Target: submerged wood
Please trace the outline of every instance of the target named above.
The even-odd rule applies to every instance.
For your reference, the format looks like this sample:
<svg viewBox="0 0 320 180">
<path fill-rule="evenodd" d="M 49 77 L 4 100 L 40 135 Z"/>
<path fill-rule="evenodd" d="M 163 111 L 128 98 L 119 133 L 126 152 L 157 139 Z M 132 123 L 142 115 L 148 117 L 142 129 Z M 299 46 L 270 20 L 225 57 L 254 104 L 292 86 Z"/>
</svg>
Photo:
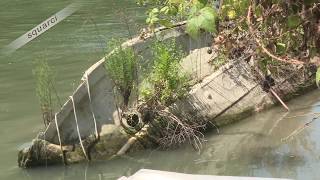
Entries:
<svg viewBox="0 0 320 180">
<path fill-rule="evenodd" d="M 73 100 L 69 99 L 57 113 L 55 122 L 50 123 L 43 135 L 33 141 L 31 146 L 20 151 L 18 157 L 19 166 L 27 168 L 40 165 L 61 163 L 62 158 L 68 164 L 79 162 L 87 159 L 94 160 L 109 159 L 119 155 L 157 146 L 157 129 L 152 127 L 146 128 L 132 128 L 135 133 L 131 134 L 120 125 L 121 119 L 118 115 L 112 83 L 104 67 L 105 57 L 92 66 L 86 71 L 81 83 L 72 96 Z M 183 48 L 188 55 L 181 63 L 183 70 L 190 74 L 195 83 L 192 87 L 186 98 L 179 100 L 167 109 L 179 117 L 187 117 L 200 118 L 212 123 L 216 126 L 221 126 L 244 118 L 255 112 L 266 108 L 277 103 L 277 99 L 269 92 L 265 92 L 251 70 L 250 64 L 243 61 L 230 62 L 215 70 L 209 62 L 213 61 L 215 57 L 207 52 L 208 46 L 212 41 L 212 37 L 208 34 L 204 34 L 197 40 L 193 40 L 184 31 L 185 25 L 182 23 L 171 29 L 161 28 L 153 34 L 147 34 L 143 38 L 137 37 L 124 43 L 123 47 L 132 47 L 140 55 L 147 59 L 151 57 L 149 46 L 155 38 L 164 40 L 175 39 Z M 313 74 L 306 70 L 307 76 L 301 76 L 298 72 L 289 77 L 281 77 L 275 78 L 275 85 L 272 90 L 284 101 L 303 90 L 313 87 Z M 134 103 L 136 96 L 132 95 L 129 100 Z M 76 120 L 74 112 L 78 112 Z M 60 142 L 63 150 L 61 154 Z"/>
</svg>

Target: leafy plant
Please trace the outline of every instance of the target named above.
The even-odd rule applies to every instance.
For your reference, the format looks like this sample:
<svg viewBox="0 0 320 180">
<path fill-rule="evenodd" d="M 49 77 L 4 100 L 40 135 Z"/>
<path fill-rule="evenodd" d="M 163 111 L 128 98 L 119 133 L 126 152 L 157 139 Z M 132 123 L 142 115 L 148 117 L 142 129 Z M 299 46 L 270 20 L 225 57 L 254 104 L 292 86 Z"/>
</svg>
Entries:
<svg viewBox="0 0 320 180">
<path fill-rule="evenodd" d="M 129 102 L 129 98 L 134 87 L 136 76 L 137 58 L 132 48 L 126 48 L 122 47 L 120 41 L 118 40 L 112 40 L 112 42 L 110 47 L 114 49 L 110 56 L 106 57 L 105 63 L 105 67 L 112 80 L 115 85 L 115 86 L 122 96 L 123 98 L 124 105 L 127 106 Z"/>
<path fill-rule="evenodd" d="M 219 54 L 218 56 L 211 61 L 210 62 L 210 63 L 213 67 L 215 70 L 219 68 L 225 64 L 226 62 L 227 64 L 227 57 L 223 54 Z"/>
<path fill-rule="evenodd" d="M 143 87 L 140 92 L 143 100 L 139 105 L 140 114 L 148 114 L 145 116 L 144 122 L 148 122 L 151 127 L 156 130 L 155 137 L 161 148 L 167 148 L 187 142 L 191 143 L 197 150 L 201 150 L 201 144 L 203 140 L 203 134 L 199 131 L 207 125 L 204 119 L 194 119 L 191 117 L 178 116 L 169 110 L 169 106 L 177 100 L 186 96 L 190 86 L 188 76 L 182 72 L 179 62 L 184 55 L 181 49 L 176 45 L 175 41 L 163 42 L 154 42 L 154 44 L 152 48 L 154 63 L 150 77 L 146 79 L 143 84 Z"/>
<path fill-rule="evenodd" d="M 224 40 L 219 44 L 214 40 L 213 47 L 228 56 L 229 59 L 238 60 L 245 60 L 258 67 L 260 71 L 265 72 L 270 71 L 274 77 L 288 77 L 290 73 L 303 73 L 301 69 L 296 65 L 306 65 L 310 63 L 317 64 L 310 61 L 319 55 L 320 43 L 319 19 L 320 14 L 318 1 L 313 0 L 303 1 L 285 1 L 275 0 L 271 1 L 267 0 L 255 1 L 241 0 L 237 1 L 231 0 L 224 0 L 221 8 L 219 22 L 219 36 Z M 320 70 L 318 70 L 316 79 L 318 86 L 320 79 Z"/>
<path fill-rule="evenodd" d="M 188 21 L 187 22 L 187 31 L 189 34 L 191 36 L 195 38 L 199 35 L 200 30 L 202 29 L 208 32 L 215 32 L 216 30 L 216 25 L 215 27 L 216 19 L 217 15 L 213 8 L 209 7 L 205 7 L 201 8 L 202 4 L 198 5 L 196 5 L 193 7 L 193 11 L 189 17 Z"/>
<path fill-rule="evenodd" d="M 166 43 L 162 42 L 155 42 L 153 46 L 153 51 L 154 65 L 150 77 L 143 83 L 144 85 L 140 92 L 143 98 L 147 101 L 154 100 L 158 100 L 164 105 L 168 105 L 170 104 L 179 98 L 185 95 L 188 89 L 188 80 L 187 76 L 180 71 L 180 65 L 179 63 L 183 56 L 182 49 L 178 48 L 174 41 Z"/>
<path fill-rule="evenodd" d="M 158 8 L 154 8 L 149 12 L 148 17 L 146 20 L 146 23 L 150 25 L 148 26 L 152 29 L 154 29 L 154 27 L 158 24 L 159 24 L 166 27 L 170 27 L 174 24 L 169 21 L 169 20 L 164 18 L 160 18 L 160 14 L 163 13 L 167 13 L 165 14 L 170 13 L 166 11 L 169 11 L 168 8 L 169 7 L 165 7 L 159 10 Z"/>
<path fill-rule="evenodd" d="M 220 15 L 223 20 L 226 16 L 229 19 L 235 19 L 238 17 L 242 16 L 246 14 L 247 8 L 249 4 L 249 0 L 224 0 L 221 9 L 221 13 Z"/>
<path fill-rule="evenodd" d="M 301 22 L 301 20 L 299 16 L 297 15 L 291 15 L 288 17 L 287 24 L 289 28 L 296 28 Z"/>
<path fill-rule="evenodd" d="M 46 59 L 40 59 L 42 60 L 37 60 L 36 63 L 34 70 L 33 68 L 33 73 L 35 77 L 36 81 L 36 93 L 39 99 L 44 125 L 47 126 L 53 119 L 53 84 L 54 76 L 53 72 L 48 63 Z"/>
<path fill-rule="evenodd" d="M 217 15 L 215 10 L 213 8 L 213 1 L 205 0 L 141 0 L 137 2 L 141 5 L 145 5 L 147 4 L 152 7 L 148 12 L 148 17 L 146 21 L 152 31 L 157 25 L 161 25 L 167 27 L 171 27 L 175 23 L 183 20 L 187 20 L 187 31 L 191 36 L 196 37 L 201 29 L 205 30 L 209 32 L 215 32 L 215 24 Z"/>
</svg>

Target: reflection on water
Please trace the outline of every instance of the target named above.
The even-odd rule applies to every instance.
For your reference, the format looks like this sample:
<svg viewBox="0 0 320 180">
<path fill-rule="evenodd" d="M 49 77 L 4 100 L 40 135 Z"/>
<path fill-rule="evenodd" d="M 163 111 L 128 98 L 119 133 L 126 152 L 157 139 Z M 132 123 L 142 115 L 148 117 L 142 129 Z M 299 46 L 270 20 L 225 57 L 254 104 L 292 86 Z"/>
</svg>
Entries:
<svg viewBox="0 0 320 180">
<path fill-rule="evenodd" d="M 115 179 L 120 176 L 133 174 L 141 168 L 146 168 L 190 173 L 224 175 L 260 176 L 267 177 L 283 177 L 299 179 L 319 179 L 320 137 L 320 120 L 315 121 L 303 131 L 287 141 L 281 141 L 316 116 L 312 113 L 320 112 L 319 99 L 319 92 L 315 91 L 292 101 L 288 104 L 292 111 L 287 113 L 281 107 L 277 107 L 249 118 L 236 124 L 220 129 L 220 133 L 212 132 L 206 135 L 207 141 L 202 152 L 198 154 L 188 145 L 177 149 L 168 151 L 150 150 L 133 154 L 128 157 L 121 158 L 111 161 L 91 162 L 64 167 L 60 166 L 45 167 L 26 170 L 18 169 L 16 161 L 16 154 L 19 147 L 31 140 L 42 127 L 39 114 L 37 99 L 34 92 L 34 83 L 32 75 L 32 62 L 35 58 L 44 57 L 52 64 L 57 71 L 57 88 L 63 98 L 68 96 L 79 80 L 81 72 L 94 62 L 101 58 L 105 42 L 113 36 L 120 36 L 128 34 L 125 27 L 116 14 L 116 9 L 127 7 L 125 12 L 135 19 L 135 22 L 142 22 L 143 12 L 135 6 L 134 2 L 130 0 L 95 0 L 86 2 L 81 10 L 73 15 L 10 56 L 0 57 L 0 160 L 0 179 L 40 179 L 51 179 L 55 180 L 78 179 L 98 180 L 103 179 Z M 57 0 L 53 1 L 45 0 L 16 1 L 2 0 L 0 4 L 0 49 L 36 25 L 47 17 L 71 3 L 71 1 Z"/>
</svg>

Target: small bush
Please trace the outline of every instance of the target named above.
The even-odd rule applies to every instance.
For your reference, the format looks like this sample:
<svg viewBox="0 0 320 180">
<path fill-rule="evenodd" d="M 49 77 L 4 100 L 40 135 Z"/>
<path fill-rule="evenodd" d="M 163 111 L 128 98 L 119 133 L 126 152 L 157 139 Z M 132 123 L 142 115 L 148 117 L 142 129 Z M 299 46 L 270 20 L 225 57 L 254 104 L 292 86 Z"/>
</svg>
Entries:
<svg viewBox="0 0 320 180">
<path fill-rule="evenodd" d="M 116 88 L 120 93 L 123 97 L 124 105 L 127 106 L 129 102 L 129 98 L 135 83 L 136 77 L 137 58 L 132 48 L 123 48 L 119 40 L 113 40 L 110 47 L 114 49 L 113 53 L 110 56 L 106 57 L 105 63 L 105 67 L 113 82 Z"/>
<path fill-rule="evenodd" d="M 140 90 L 140 94 L 144 100 L 137 109 L 141 110 L 141 114 L 147 114 L 142 122 L 149 122 L 152 127 L 156 131 L 155 136 L 161 148 L 166 148 L 176 146 L 188 141 L 198 150 L 200 150 L 203 142 L 203 135 L 201 131 L 206 125 L 206 121 L 202 119 L 198 119 L 181 115 L 177 115 L 171 111 L 168 107 L 177 100 L 186 96 L 190 86 L 188 76 L 181 71 L 180 61 L 184 55 L 181 49 L 176 44 L 173 40 L 166 43 L 162 42 L 156 42 L 152 47 L 154 64 L 150 76 L 144 81 Z"/>
<path fill-rule="evenodd" d="M 146 79 L 140 91 L 140 94 L 146 101 L 158 99 L 163 105 L 168 105 L 172 103 L 178 99 L 186 94 L 188 89 L 188 79 L 186 75 L 182 73 L 181 68 L 179 63 L 183 56 L 182 50 L 178 47 L 174 41 L 166 43 L 162 42 L 155 42 L 152 48 L 153 52 L 154 63 L 150 77 Z"/>
</svg>

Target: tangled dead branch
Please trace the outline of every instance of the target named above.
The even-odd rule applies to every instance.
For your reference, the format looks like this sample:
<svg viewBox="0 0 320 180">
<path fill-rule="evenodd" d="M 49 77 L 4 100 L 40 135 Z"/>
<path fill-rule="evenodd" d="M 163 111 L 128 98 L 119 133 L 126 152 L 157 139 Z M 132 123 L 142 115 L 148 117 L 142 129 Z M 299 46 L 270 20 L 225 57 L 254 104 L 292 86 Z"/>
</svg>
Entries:
<svg viewBox="0 0 320 180">
<path fill-rule="evenodd" d="M 163 120 L 166 124 L 167 125 L 160 129 L 164 130 L 163 131 L 162 134 L 163 134 L 159 141 L 162 146 L 164 147 L 168 147 L 174 145 L 178 145 L 183 143 L 187 141 L 198 151 L 200 151 L 202 147 L 202 143 L 204 138 L 204 136 L 200 130 L 202 129 L 203 130 L 206 126 L 206 122 L 204 121 L 193 119 L 193 120 L 185 118 L 179 118 L 179 117 L 175 115 L 166 108 L 157 112 L 158 116 L 158 119 Z"/>
<path fill-rule="evenodd" d="M 287 57 L 285 58 L 281 58 L 273 54 L 262 44 L 261 40 L 257 38 L 255 34 L 256 34 L 254 29 L 253 29 L 251 20 L 252 14 L 252 5 L 250 5 L 248 9 L 247 19 L 247 23 L 249 28 L 249 32 L 251 33 L 257 44 L 262 50 L 263 52 L 272 58 L 281 62 L 293 64 L 300 65 L 300 64 L 304 64 L 306 63 L 299 60 L 293 59 Z"/>
<path fill-rule="evenodd" d="M 136 127 L 146 126 L 151 127 L 152 131 L 147 136 L 151 137 L 160 147 L 165 149 L 171 147 L 177 146 L 182 144 L 188 142 L 193 146 L 195 150 L 200 151 L 202 147 L 202 143 L 204 140 L 204 136 L 202 132 L 206 127 L 208 122 L 202 119 L 191 118 L 184 117 L 180 115 L 177 115 L 171 112 L 168 107 L 162 105 L 158 102 L 159 103 L 152 103 L 151 104 L 142 103 L 138 105 L 137 110 L 131 110 L 129 114 L 129 112 L 124 113 L 126 118 L 124 119 L 126 120 L 130 117 L 134 116 L 138 113 L 140 118 L 139 122 L 141 122 L 145 125 L 137 125 L 131 128 L 131 132 L 133 132 L 138 132 L 142 130 Z M 136 142 L 136 134 L 134 134 L 133 138 Z M 132 129 L 136 130 L 137 131 L 132 131 Z"/>
</svg>

